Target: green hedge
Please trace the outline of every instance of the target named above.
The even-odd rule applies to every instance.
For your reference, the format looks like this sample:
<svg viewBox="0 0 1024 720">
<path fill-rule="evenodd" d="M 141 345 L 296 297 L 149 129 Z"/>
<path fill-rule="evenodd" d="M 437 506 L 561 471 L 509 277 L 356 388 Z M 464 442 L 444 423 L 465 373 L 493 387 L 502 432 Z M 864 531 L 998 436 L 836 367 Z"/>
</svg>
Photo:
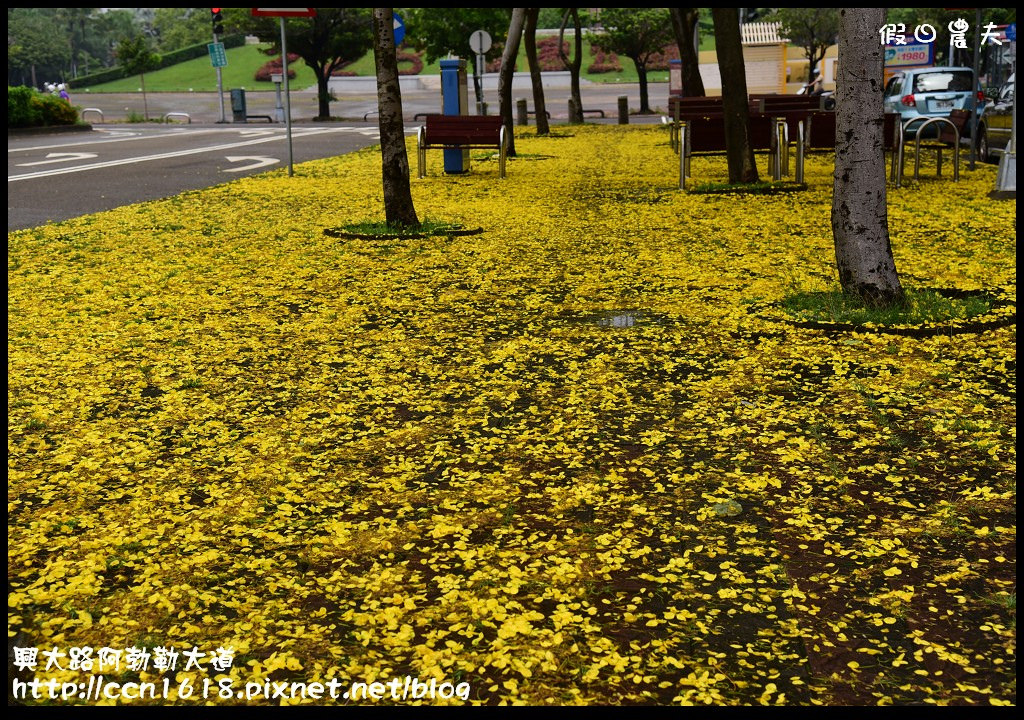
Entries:
<svg viewBox="0 0 1024 720">
<path fill-rule="evenodd" d="M 122 79 L 127 76 L 121 67 L 114 67 L 102 71 L 81 76 L 67 82 L 69 88 L 79 89 Z M 208 43 L 200 43 L 160 55 L 160 63 L 158 69 L 168 67 L 189 60 L 208 55 Z M 245 45 L 245 34 L 236 34 L 223 37 L 222 42 L 227 50 Z"/>
<path fill-rule="evenodd" d="M 78 110 L 67 101 L 55 95 L 40 93 L 33 89 L 25 86 L 8 87 L 8 128 L 22 128 L 77 124 L 79 120 Z"/>
</svg>

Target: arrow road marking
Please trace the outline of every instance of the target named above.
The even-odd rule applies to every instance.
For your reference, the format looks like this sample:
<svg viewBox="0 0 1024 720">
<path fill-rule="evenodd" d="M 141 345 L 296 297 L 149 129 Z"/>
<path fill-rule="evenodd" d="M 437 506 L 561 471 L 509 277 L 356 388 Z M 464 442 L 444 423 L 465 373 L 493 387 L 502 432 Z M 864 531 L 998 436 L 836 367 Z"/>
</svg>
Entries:
<svg viewBox="0 0 1024 720">
<path fill-rule="evenodd" d="M 227 168 L 223 172 L 239 172 L 258 168 L 273 164 L 280 162 L 280 160 L 276 158 L 261 156 L 225 156 L 229 162 L 239 162 L 247 160 L 252 160 L 257 162 L 240 167 Z"/>
<path fill-rule="evenodd" d="M 98 157 L 96 153 L 49 153 L 46 160 L 18 164 L 18 166 L 24 167 L 63 162 L 67 162 L 77 160 L 81 160 Z"/>
</svg>

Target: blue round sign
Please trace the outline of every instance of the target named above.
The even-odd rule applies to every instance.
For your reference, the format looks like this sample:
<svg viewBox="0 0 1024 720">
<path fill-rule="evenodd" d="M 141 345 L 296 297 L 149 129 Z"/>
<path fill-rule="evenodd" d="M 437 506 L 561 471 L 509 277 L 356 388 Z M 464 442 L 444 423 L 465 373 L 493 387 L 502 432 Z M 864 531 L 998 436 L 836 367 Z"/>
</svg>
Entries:
<svg viewBox="0 0 1024 720">
<path fill-rule="evenodd" d="M 394 12 L 393 16 L 394 40 L 396 47 L 400 45 L 404 39 L 406 32 L 404 21 L 400 15 Z"/>
</svg>

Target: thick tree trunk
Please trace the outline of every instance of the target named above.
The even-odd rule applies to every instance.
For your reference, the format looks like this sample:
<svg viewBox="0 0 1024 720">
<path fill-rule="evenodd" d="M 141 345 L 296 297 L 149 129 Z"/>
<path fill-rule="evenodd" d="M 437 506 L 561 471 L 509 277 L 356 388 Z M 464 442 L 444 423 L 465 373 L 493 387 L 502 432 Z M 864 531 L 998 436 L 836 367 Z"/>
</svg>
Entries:
<svg viewBox="0 0 1024 720">
<path fill-rule="evenodd" d="M 318 115 L 316 120 L 328 120 L 330 117 L 329 73 L 323 68 L 315 68 L 314 71 L 317 79 L 318 95 Z"/>
<path fill-rule="evenodd" d="M 389 225 L 410 227 L 419 225 L 411 194 L 409 165 L 406 148 L 400 88 L 394 39 L 393 8 L 373 8 L 374 49 L 378 94 L 379 124 L 382 158 L 383 189 L 386 221 Z"/>
<path fill-rule="evenodd" d="M 673 28 L 680 54 L 682 74 L 682 91 L 684 96 L 691 97 L 704 97 L 706 93 L 699 70 L 699 58 L 694 43 L 696 29 L 699 18 L 699 8 L 670 8 Z"/>
<path fill-rule="evenodd" d="M 540 65 L 537 57 L 536 36 L 537 23 L 539 8 L 531 8 L 527 10 L 524 33 L 525 47 L 530 70 L 537 130 L 538 135 L 547 135 L 549 131 Z"/>
<path fill-rule="evenodd" d="M 577 8 L 569 8 L 565 11 L 559 30 L 558 52 L 566 68 L 570 71 L 571 85 L 570 95 L 572 102 L 570 113 L 568 120 L 570 124 L 583 124 L 583 119 L 580 83 L 580 75 L 582 60 L 582 28 Z M 565 28 L 570 14 L 574 19 L 574 56 L 571 61 L 566 56 L 562 47 Z"/>
<path fill-rule="evenodd" d="M 642 114 L 650 114 L 649 95 L 646 66 L 638 60 L 634 58 L 633 60 L 638 76 L 639 91 L 640 107 L 638 112 Z"/>
<path fill-rule="evenodd" d="M 883 126 L 883 48 L 878 41 L 878 29 L 885 24 L 885 10 L 881 8 L 842 8 L 840 12 L 839 52 L 842 61 L 838 66 L 836 97 L 836 146 L 832 224 L 839 281 L 845 294 L 858 297 L 870 307 L 880 308 L 904 304 L 905 298 L 896 269 L 888 234 Z"/>
<path fill-rule="evenodd" d="M 713 8 L 717 56 L 721 74 L 724 118 L 729 178 L 729 184 L 757 182 L 759 178 L 749 137 L 749 108 L 738 13 L 736 8 Z"/>
<path fill-rule="evenodd" d="M 508 34 L 503 52 L 499 74 L 499 85 L 500 111 L 508 143 L 507 155 L 515 157 L 512 91 L 512 82 L 517 55 L 526 17 L 526 8 L 513 8 Z"/>
</svg>

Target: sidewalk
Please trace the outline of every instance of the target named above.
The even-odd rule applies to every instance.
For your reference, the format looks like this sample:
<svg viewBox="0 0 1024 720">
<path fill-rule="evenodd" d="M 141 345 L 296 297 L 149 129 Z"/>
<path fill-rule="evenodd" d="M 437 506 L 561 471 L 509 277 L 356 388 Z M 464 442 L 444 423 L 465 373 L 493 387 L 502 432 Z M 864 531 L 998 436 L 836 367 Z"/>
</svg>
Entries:
<svg viewBox="0 0 1024 720">
<path fill-rule="evenodd" d="M 79 93 L 72 97 L 72 103 L 83 110 L 83 120 L 95 124 L 126 122 L 132 114 L 161 120 L 169 113 L 184 114 L 192 124 L 216 123 L 223 117 L 229 124 L 232 120 L 230 88 L 223 88 L 223 115 L 216 93 L 147 93 L 145 98 L 139 93 Z M 331 117 L 349 122 L 371 121 L 378 111 L 375 78 L 333 78 L 328 86 L 337 100 L 331 103 Z M 631 114 L 639 108 L 639 85 L 635 83 L 609 84 L 581 82 L 581 94 L 585 109 L 603 111 L 606 121 L 616 122 L 619 96 L 627 96 Z M 440 76 L 401 77 L 404 117 L 410 122 L 419 114 L 441 112 Z M 568 117 L 569 73 L 544 73 L 553 76 L 545 84 L 545 104 L 553 122 L 566 121 Z M 316 88 L 293 89 L 289 92 L 292 122 L 310 122 L 319 114 Z M 277 92 L 245 90 L 247 114 L 276 116 Z M 631 115 L 630 122 L 639 124 L 657 122 L 659 111 L 667 107 L 668 83 L 651 83 L 648 87 L 651 107 L 656 113 L 650 116 Z M 497 114 L 500 102 L 497 89 L 497 75 L 492 73 L 484 77 L 484 101 L 488 104 L 489 114 Z M 513 99 L 525 98 L 533 110 L 532 88 L 527 73 L 516 73 L 513 82 Z M 470 85 L 469 98 L 472 113 L 476 105 L 475 93 Z M 182 116 L 171 116 L 171 121 L 186 121 Z M 588 122 L 600 120 L 590 115 Z"/>
</svg>

